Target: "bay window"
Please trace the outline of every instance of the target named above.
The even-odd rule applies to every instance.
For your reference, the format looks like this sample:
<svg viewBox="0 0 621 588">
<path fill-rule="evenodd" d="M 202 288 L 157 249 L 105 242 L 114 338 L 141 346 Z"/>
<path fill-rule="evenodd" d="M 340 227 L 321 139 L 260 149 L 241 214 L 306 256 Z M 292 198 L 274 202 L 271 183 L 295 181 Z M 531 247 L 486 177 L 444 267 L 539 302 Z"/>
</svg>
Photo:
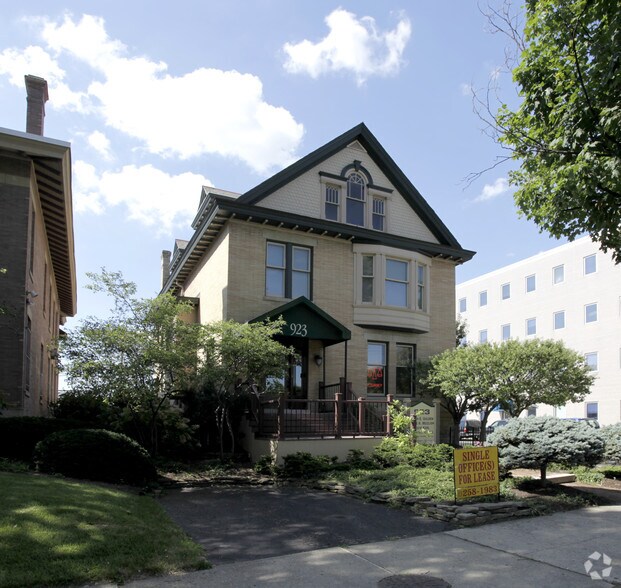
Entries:
<svg viewBox="0 0 621 588">
<path fill-rule="evenodd" d="M 409 280 L 408 271 L 408 262 L 394 259 L 386 259 L 385 284 L 385 304 L 392 306 L 408 307 L 408 284 Z"/>
</svg>

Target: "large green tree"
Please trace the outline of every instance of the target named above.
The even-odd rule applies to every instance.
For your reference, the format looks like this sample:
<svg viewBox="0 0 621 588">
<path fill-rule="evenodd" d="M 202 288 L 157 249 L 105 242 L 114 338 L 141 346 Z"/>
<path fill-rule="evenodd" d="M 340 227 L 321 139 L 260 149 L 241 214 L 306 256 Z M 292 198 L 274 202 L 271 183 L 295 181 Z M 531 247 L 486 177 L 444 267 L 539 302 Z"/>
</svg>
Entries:
<svg viewBox="0 0 621 588">
<path fill-rule="evenodd" d="M 524 34 L 516 29 L 516 23 L 507 9 L 492 11 L 490 21 L 496 29 L 508 33 L 517 46 L 517 61 L 512 74 L 522 100 L 515 110 L 504 104 L 493 119 L 494 135 L 521 165 L 510 173 L 510 182 L 516 186 L 515 199 L 518 208 L 542 229 L 557 237 L 574 238 L 585 232 L 598 241 L 603 251 L 611 250 L 616 261 L 621 262 L 621 13 L 618 0 L 526 0 Z"/>
<path fill-rule="evenodd" d="M 500 405 L 512 416 L 519 416 L 521 412 L 533 405 L 542 404 L 561 406 L 569 402 L 581 401 L 589 392 L 594 377 L 582 356 L 564 345 L 561 341 L 532 339 L 524 341 L 512 340 L 500 343 L 474 345 L 452 349 L 432 358 L 431 367 L 425 381 L 426 385 L 439 390 L 442 396 L 444 405 L 454 420 L 452 443 L 456 445 L 459 440 L 458 424 L 468 412 L 479 412 L 482 416 L 482 434 L 484 438 L 488 416 L 496 406 Z"/>
<path fill-rule="evenodd" d="M 121 273 L 104 270 L 99 274 L 88 274 L 93 284 L 87 287 L 96 292 L 103 292 L 112 298 L 114 304 L 109 317 L 104 319 L 92 317 L 86 318 L 75 328 L 68 330 L 66 338 L 61 339 L 62 366 L 69 386 L 74 394 L 91 396 L 99 399 L 112 409 L 115 428 L 124 429 L 153 453 L 157 453 L 160 434 L 158 428 L 163 420 L 183 430 L 183 418 L 172 408 L 171 401 L 195 384 L 199 358 L 197 351 L 203 346 L 203 326 L 181 319 L 193 310 L 190 304 L 165 294 L 152 299 L 137 298 L 135 284 L 125 281 Z"/>
</svg>

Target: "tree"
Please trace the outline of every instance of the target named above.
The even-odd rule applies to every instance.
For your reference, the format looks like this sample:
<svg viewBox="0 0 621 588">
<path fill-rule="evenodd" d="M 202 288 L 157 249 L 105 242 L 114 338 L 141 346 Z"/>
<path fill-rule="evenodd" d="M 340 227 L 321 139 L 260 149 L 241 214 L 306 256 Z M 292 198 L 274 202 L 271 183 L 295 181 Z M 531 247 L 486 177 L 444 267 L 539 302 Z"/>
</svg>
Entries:
<svg viewBox="0 0 621 588">
<path fill-rule="evenodd" d="M 481 434 L 484 441 L 488 416 L 498 404 L 512 416 L 519 416 L 522 411 L 539 403 L 557 406 L 580 401 L 588 394 L 594 377 L 582 356 L 559 341 L 533 339 L 525 341 L 511 340 L 501 343 L 472 345 L 449 350 L 432 358 L 430 370 L 425 381 L 427 386 L 435 387 L 442 394 L 443 404 L 454 420 L 452 443 L 457 445 L 459 441 L 459 421 L 469 412 L 481 412 L 482 429 Z"/>
<path fill-rule="evenodd" d="M 199 374 L 204 389 L 213 393 L 216 403 L 216 421 L 218 429 L 221 459 L 224 454 L 224 431 L 228 431 L 231 441 L 233 454 L 235 447 L 235 433 L 231 416 L 232 410 L 237 402 L 252 393 L 260 393 L 266 379 L 283 377 L 287 359 L 294 351 L 284 346 L 274 339 L 274 336 L 280 334 L 284 323 L 280 321 L 241 324 L 233 321 L 221 321 L 206 326 L 206 337 L 202 352 L 203 358 Z"/>
<path fill-rule="evenodd" d="M 513 69 L 513 77 L 522 100 L 518 108 L 512 109 L 503 103 L 495 116 L 491 112 L 488 102 L 475 98 L 490 125 L 491 133 L 502 146 L 510 151 L 512 158 L 520 161 L 520 169 L 510 172 L 510 182 L 516 186 L 515 201 L 521 212 L 555 237 L 566 237 L 571 240 L 585 232 L 598 242 L 603 251 L 610 249 L 616 262 L 621 262 L 621 104 L 621 62 L 618 57 L 621 34 L 621 11 L 617 0 L 527 0 L 524 30 L 522 34 L 507 1 L 501 10 L 491 10 L 488 17 L 493 29 L 507 34 L 516 46 L 517 63 Z"/>
<path fill-rule="evenodd" d="M 600 461 L 604 453 L 604 440 L 597 430 L 584 423 L 550 417 L 528 417 L 521 419 L 512 419 L 506 425 L 490 435 L 490 443 L 498 446 L 501 467 L 508 469 L 520 467 L 539 469 L 541 482 L 545 486 L 547 482 L 546 477 L 547 468 L 550 463 L 559 463 L 565 466 L 594 465 Z"/>
<path fill-rule="evenodd" d="M 442 403 L 452 417 L 453 421 L 451 444 L 459 446 L 459 424 L 462 418 L 469 412 L 479 411 L 483 412 L 482 427 L 483 432 L 489 415 L 498 401 L 498 396 L 496 388 L 496 378 L 498 354 L 494 346 L 487 344 L 464 346 L 449 350 L 432 358 L 429 372 L 425 381 L 426 385 L 437 389 L 442 396 Z"/>
<path fill-rule="evenodd" d="M 566 347 L 562 341 L 534 339 L 523 341 L 513 339 L 494 346 L 496 357 L 494 370 L 496 374 L 495 389 L 498 400 L 510 415 L 516 417 L 529 407 L 540 403 L 555 406 L 562 406 L 569 402 L 578 402 L 583 400 L 589 392 L 595 378 L 582 355 Z"/>
<path fill-rule="evenodd" d="M 166 293 L 150 300 L 137 298 L 135 284 L 124 281 L 122 274 L 103 270 L 101 274 L 87 274 L 93 283 L 87 287 L 96 292 L 102 292 L 113 298 L 114 306 L 108 319 L 90 317 L 82 321 L 78 327 L 68 331 L 67 337 L 61 340 L 61 353 L 68 382 L 74 393 L 90 395 L 100 399 L 111 407 L 116 427 L 120 429 L 130 428 L 128 432 L 153 454 L 157 453 L 160 434 L 158 424 L 164 419 L 186 437 L 191 433 L 179 411 L 172 407 L 171 401 L 195 383 L 199 360 L 198 352 L 203 344 L 203 327 L 181 319 L 193 310 L 192 305 Z"/>
</svg>

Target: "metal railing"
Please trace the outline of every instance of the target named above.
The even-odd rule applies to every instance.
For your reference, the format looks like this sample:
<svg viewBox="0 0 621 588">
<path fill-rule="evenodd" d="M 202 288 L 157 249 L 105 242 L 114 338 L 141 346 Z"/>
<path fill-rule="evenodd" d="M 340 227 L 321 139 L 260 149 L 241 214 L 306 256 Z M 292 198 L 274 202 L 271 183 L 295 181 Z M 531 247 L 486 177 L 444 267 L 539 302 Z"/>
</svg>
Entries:
<svg viewBox="0 0 621 588">
<path fill-rule="evenodd" d="M 292 438 L 322 438 L 326 437 L 337 438 L 344 436 L 384 436 L 391 433 L 391 425 L 387 406 L 392 402 L 391 396 L 378 400 L 368 400 L 360 397 L 355 400 L 345 400 L 342 393 L 336 391 L 334 399 L 288 399 L 283 396 L 269 399 L 255 398 L 251 412 L 256 422 L 256 429 L 259 436 L 277 437 L 281 439 Z"/>
</svg>

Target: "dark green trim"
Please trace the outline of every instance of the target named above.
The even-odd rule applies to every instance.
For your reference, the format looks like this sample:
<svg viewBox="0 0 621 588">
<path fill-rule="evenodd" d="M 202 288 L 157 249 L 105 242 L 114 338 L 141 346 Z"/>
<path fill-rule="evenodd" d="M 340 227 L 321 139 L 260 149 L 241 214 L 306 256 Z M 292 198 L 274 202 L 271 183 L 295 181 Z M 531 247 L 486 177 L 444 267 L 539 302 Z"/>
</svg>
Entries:
<svg viewBox="0 0 621 588">
<path fill-rule="evenodd" d="M 266 320 L 276 320 L 281 318 L 287 323 L 283 329 L 282 337 L 289 337 L 319 340 L 327 346 L 351 339 L 351 331 L 319 307 L 306 298 L 302 296 L 267 312 L 248 322 L 253 323 L 262 322 Z M 303 329 L 294 326 L 303 325 Z"/>
<path fill-rule="evenodd" d="M 433 256 L 444 256 L 460 261 L 467 261 L 474 256 L 474 252 L 458 248 L 388 234 L 383 232 L 321 219 L 317 219 L 272 209 L 244 204 L 238 199 L 234 199 L 218 196 L 216 200 L 220 208 L 236 214 L 237 218 L 251 218 L 258 221 L 266 220 L 286 225 L 295 226 L 305 229 L 312 229 L 320 233 L 325 232 L 331 235 L 337 235 L 351 239 L 356 243 L 380 244 L 412 251 L 418 251 Z"/>
<path fill-rule="evenodd" d="M 245 204 L 255 204 L 304 173 L 327 159 L 354 141 L 358 141 L 392 184 L 404 198 L 425 224 L 440 243 L 456 249 L 461 249 L 460 244 L 418 191 L 385 150 L 363 122 L 356 126 L 296 162 L 244 194 L 238 200 Z"/>
<path fill-rule="evenodd" d="M 320 171 L 319 174 L 320 177 L 325 177 L 331 179 L 338 180 L 342 182 L 346 183 L 347 179 L 345 175 L 332 174 L 332 173 Z M 367 184 L 367 188 L 388 193 L 393 193 L 394 191 L 393 189 L 380 186 L 373 184 Z"/>
</svg>

